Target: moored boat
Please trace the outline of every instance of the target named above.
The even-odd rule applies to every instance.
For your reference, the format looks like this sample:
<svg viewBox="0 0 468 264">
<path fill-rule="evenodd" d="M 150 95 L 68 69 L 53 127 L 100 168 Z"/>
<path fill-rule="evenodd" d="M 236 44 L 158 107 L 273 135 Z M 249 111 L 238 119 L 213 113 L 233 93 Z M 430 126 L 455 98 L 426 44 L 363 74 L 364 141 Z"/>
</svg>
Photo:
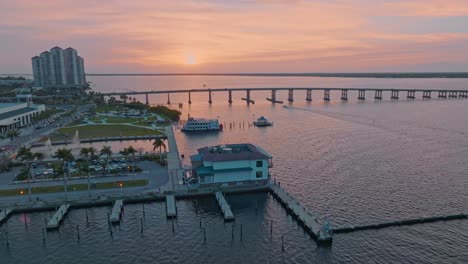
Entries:
<svg viewBox="0 0 468 264">
<path fill-rule="evenodd" d="M 254 121 L 253 124 L 254 126 L 263 127 L 268 126 L 272 126 L 273 123 L 268 121 L 264 116 L 261 116 L 261 117 L 256 120 L 258 121 Z"/>
<path fill-rule="evenodd" d="M 183 126 L 181 130 L 185 132 L 207 131 L 220 131 L 223 129 L 223 125 L 219 123 L 220 122 L 216 119 L 206 119 L 202 118 L 198 119 L 194 118 L 189 118 L 185 124 Z"/>
</svg>

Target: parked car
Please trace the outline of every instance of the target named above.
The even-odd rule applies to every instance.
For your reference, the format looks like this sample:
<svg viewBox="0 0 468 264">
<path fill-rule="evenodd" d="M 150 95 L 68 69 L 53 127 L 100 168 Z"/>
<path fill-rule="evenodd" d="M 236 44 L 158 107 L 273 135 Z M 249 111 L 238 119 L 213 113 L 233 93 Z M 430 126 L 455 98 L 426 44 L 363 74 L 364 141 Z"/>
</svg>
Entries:
<svg viewBox="0 0 468 264">
<path fill-rule="evenodd" d="M 126 163 L 122 163 L 119 165 L 120 169 L 124 169 L 128 166 L 127 165 Z"/>
<path fill-rule="evenodd" d="M 32 168 L 37 168 L 38 164 L 34 162 L 33 164 L 32 162 Z"/>
<path fill-rule="evenodd" d="M 99 166 L 95 166 L 94 170 L 97 172 L 104 170 L 103 169 L 103 167 L 98 165 Z"/>
<path fill-rule="evenodd" d="M 35 176 L 39 176 L 43 175 L 43 171 L 39 170 L 37 172 L 36 170 L 34 174 Z"/>
<path fill-rule="evenodd" d="M 68 172 L 70 173 L 74 173 L 77 172 L 77 169 L 73 168 L 69 168 Z"/>
</svg>

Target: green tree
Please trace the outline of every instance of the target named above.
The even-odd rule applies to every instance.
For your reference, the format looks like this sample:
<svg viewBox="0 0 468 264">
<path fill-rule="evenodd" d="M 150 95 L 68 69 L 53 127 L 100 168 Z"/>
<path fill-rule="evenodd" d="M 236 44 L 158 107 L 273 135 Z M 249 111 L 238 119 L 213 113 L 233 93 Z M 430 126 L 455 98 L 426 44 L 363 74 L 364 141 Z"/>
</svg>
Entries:
<svg viewBox="0 0 468 264">
<path fill-rule="evenodd" d="M 43 158 L 43 154 L 38 152 L 37 153 L 33 153 L 30 148 L 23 146 L 18 150 L 17 154 L 16 159 L 20 159 L 21 161 L 26 163 L 27 169 L 27 181 L 28 195 L 30 202 L 31 200 L 31 194 L 30 179 L 30 175 L 34 173 L 31 167 L 31 162 L 35 159 L 41 159 Z"/>
<path fill-rule="evenodd" d="M 166 150 L 166 146 L 163 140 L 159 138 L 157 138 L 153 143 L 153 150 L 156 150 L 158 147 L 159 149 L 160 162 L 162 162 L 162 149 L 163 147 L 165 151 Z"/>
<path fill-rule="evenodd" d="M 91 191 L 90 176 L 90 172 L 91 170 L 89 164 L 90 161 L 96 151 L 95 148 L 91 147 L 85 148 L 87 147 L 80 149 L 80 156 L 84 157 L 86 161 L 81 168 L 81 169 L 87 173 L 88 196 L 91 196 Z"/>
<path fill-rule="evenodd" d="M 12 142 L 15 138 L 19 137 L 20 133 L 16 130 L 10 130 L 7 134 L 7 135 L 11 140 Z"/>
<path fill-rule="evenodd" d="M 132 164 L 133 162 L 134 163 L 134 159 L 135 155 L 137 152 L 137 151 L 133 146 L 129 146 L 127 149 L 128 154 L 130 155 L 132 159 Z M 132 167 L 132 174 L 134 174 L 135 170 L 135 165 L 133 164 Z"/>
<path fill-rule="evenodd" d="M 106 162 L 107 166 L 108 174 L 110 174 L 110 170 L 109 161 L 113 153 L 110 146 L 103 146 L 101 150 L 100 151 L 101 155 L 105 155 L 106 157 Z"/>
<path fill-rule="evenodd" d="M 62 167 L 64 167 L 63 180 L 64 184 L 65 201 L 66 199 L 67 201 L 67 180 L 68 166 L 65 167 L 65 163 L 69 164 L 68 163 L 74 160 L 74 157 L 71 151 L 71 149 L 67 149 L 63 148 L 62 149 L 58 149 L 55 153 L 54 157 L 62 161 Z"/>
</svg>

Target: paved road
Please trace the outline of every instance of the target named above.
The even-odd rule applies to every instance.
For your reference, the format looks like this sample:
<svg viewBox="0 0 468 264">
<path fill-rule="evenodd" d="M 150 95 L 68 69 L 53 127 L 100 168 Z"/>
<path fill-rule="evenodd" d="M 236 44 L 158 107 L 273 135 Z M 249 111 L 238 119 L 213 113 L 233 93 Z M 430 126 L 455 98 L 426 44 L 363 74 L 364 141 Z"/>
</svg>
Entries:
<svg viewBox="0 0 468 264">
<path fill-rule="evenodd" d="M 143 172 L 135 175 L 102 177 L 96 178 L 91 178 L 91 184 L 101 182 L 110 182 L 130 180 L 146 179 L 150 182 L 148 185 L 140 187 L 131 187 L 120 189 L 112 189 L 92 190 L 90 195 L 94 197 L 106 195 L 119 195 L 123 192 L 127 193 L 135 193 L 155 190 L 167 183 L 169 179 L 167 169 L 154 162 L 146 161 L 142 161 L 138 164 L 143 170 Z M 23 196 L 18 196 L 0 197 L 0 207 L 17 203 L 25 203 L 30 201 L 26 192 Z M 35 201 L 38 199 L 47 201 L 64 199 L 64 192 L 60 193 L 53 193 L 32 195 L 32 200 Z M 88 198 L 88 191 L 75 191 L 68 189 L 68 198 L 71 199 Z M 27 189 L 27 183 L 23 183 L 17 184 L 0 185 L 0 189 L 12 189 L 22 188 Z M 31 186 L 36 186 L 59 185 L 63 184 L 62 179 L 57 181 L 49 182 L 43 182 L 31 183 Z M 87 178 L 82 179 L 68 179 L 66 184 L 74 184 L 87 183 Z"/>
<path fill-rule="evenodd" d="M 79 106 L 77 110 L 73 115 L 66 117 L 52 117 L 49 119 L 54 119 L 58 118 L 57 121 L 39 129 L 37 129 L 31 125 L 25 128 L 19 130 L 20 136 L 13 141 L 8 138 L 6 139 L 0 140 L 0 146 L 5 147 L 8 155 L 15 153 L 18 147 L 24 146 L 32 143 L 36 140 L 43 136 L 48 135 L 56 129 L 67 125 L 72 122 L 74 117 L 88 110 L 94 105 L 91 104 Z"/>
</svg>

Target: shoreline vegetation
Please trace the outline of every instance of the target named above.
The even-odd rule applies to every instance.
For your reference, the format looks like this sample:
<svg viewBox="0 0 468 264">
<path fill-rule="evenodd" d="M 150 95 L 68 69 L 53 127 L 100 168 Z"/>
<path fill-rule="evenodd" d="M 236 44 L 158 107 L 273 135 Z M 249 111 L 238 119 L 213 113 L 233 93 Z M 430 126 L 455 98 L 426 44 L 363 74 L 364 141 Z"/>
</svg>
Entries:
<svg viewBox="0 0 468 264">
<path fill-rule="evenodd" d="M 324 73 L 316 72 L 312 72 L 308 73 L 303 73 L 88 73 L 87 76 L 235 76 L 258 77 L 329 77 L 352 78 L 468 78 L 468 72 L 358 72 L 354 73 L 348 72 L 341 72 L 332 73 L 322 72 Z"/>
</svg>

